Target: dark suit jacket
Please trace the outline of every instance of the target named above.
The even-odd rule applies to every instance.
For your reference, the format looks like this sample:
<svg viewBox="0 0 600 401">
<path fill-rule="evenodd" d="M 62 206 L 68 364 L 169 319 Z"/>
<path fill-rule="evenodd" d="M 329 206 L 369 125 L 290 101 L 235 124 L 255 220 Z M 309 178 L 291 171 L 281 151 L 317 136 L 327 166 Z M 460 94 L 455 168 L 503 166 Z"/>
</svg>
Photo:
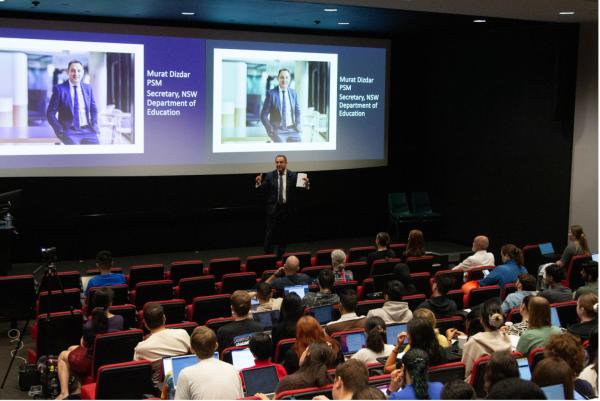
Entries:
<svg viewBox="0 0 600 401">
<path fill-rule="evenodd" d="M 277 87 L 268 91 L 261 112 L 261 120 L 266 129 L 268 134 L 273 133 L 275 129 L 281 128 L 282 111 L 282 107 L 279 94 L 279 87 Z M 287 90 L 289 95 L 291 107 L 292 122 L 287 122 L 288 125 L 293 125 L 297 131 L 301 131 L 301 117 L 300 108 L 297 99 L 297 94 L 294 89 L 288 88 Z"/>
<path fill-rule="evenodd" d="M 272 214 L 276 211 L 278 196 L 278 173 L 276 169 L 272 171 L 264 174 L 261 186 L 257 188 L 266 194 L 267 200 L 267 214 Z M 289 211 L 294 212 L 296 211 L 296 189 L 297 173 L 287 170 L 286 197 L 286 202 Z"/>
<path fill-rule="evenodd" d="M 73 102 L 70 91 L 69 81 L 66 81 L 61 84 L 57 85 L 53 88 L 53 93 L 47 109 L 47 118 L 49 123 L 53 128 L 56 134 L 62 134 L 67 130 L 73 128 Z M 85 109 L 89 124 L 98 134 L 99 133 L 97 119 L 97 109 L 90 84 L 80 83 L 80 87 L 82 92 L 85 104 Z M 81 122 L 82 126 L 85 123 Z"/>
</svg>

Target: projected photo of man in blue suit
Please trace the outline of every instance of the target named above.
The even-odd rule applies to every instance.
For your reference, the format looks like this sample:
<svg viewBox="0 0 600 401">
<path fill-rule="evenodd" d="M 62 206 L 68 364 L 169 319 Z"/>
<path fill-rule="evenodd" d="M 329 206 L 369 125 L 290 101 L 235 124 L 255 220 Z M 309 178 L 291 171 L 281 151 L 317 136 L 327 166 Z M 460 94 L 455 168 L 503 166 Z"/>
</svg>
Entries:
<svg viewBox="0 0 600 401">
<path fill-rule="evenodd" d="M 99 132 L 97 119 L 98 113 L 91 86 L 83 82 L 84 68 L 80 61 L 74 60 L 68 63 L 68 80 L 55 86 L 47 110 L 47 120 L 62 143 L 68 145 L 99 144 L 98 136 Z"/>
<path fill-rule="evenodd" d="M 275 142 L 301 142 L 301 114 L 296 91 L 288 86 L 291 78 L 289 69 L 281 68 L 278 73 L 278 87 L 268 91 L 261 112 L 261 122 L 265 126 L 268 136 Z"/>
</svg>

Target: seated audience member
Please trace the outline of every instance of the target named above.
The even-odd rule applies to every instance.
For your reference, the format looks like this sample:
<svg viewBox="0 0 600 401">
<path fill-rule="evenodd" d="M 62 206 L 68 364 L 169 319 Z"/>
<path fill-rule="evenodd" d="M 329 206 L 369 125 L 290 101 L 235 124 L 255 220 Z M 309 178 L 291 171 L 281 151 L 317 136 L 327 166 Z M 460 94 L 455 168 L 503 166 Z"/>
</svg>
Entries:
<svg viewBox="0 0 600 401">
<path fill-rule="evenodd" d="M 272 311 L 275 310 L 280 310 L 283 298 L 276 298 L 272 297 L 272 289 L 271 285 L 263 281 L 258 284 L 256 288 L 256 293 L 249 292 L 251 297 L 255 295 L 259 303 L 256 309 L 256 313 Z"/>
<path fill-rule="evenodd" d="M 271 334 L 274 350 L 276 347 L 278 342 L 284 339 L 296 337 L 296 327 L 297 321 L 304 315 L 304 306 L 300 297 L 295 293 L 291 292 L 284 297 L 281 307 L 280 321 L 272 328 Z"/>
<path fill-rule="evenodd" d="M 393 274 L 396 280 L 400 281 L 403 285 L 405 289 L 405 295 L 412 295 L 416 294 L 416 288 L 411 279 L 410 274 L 410 270 L 409 266 L 405 263 L 399 263 L 394 266 Z"/>
<path fill-rule="evenodd" d="M 243 370 L 269 366 L 274 366 L 276 369 L 277 375 L 280 380 L 287 375 L 285 368 L 280 364 L 271 362 L 272 352 L 272 344 L 271 337 L 265 333 L 257 333 L 250 337 L 249 344 L 249 348 L 255 360 L 254 366 Z M 240 375 L 242 378 L 242 383 L 244 378 Z"/>
<path fill-rule="evenodd" d="M 462 361 L 465 365 L 465 379 L 470 377 L 474 361 L 478 358 L 484 355 L 490 355 L 495 352 L 506 351 L 510 351 L 511 347 L 511 342 L 507 334 L 500 330 L 504 322 L 500 301 L 495 297 L 484 302 L 481 308 L 481 314 L 480 318 L 484 331 L 471 336 L 465 344 L 462 357 Z"/>
<path fill-rule="evenodd" d="M 394 258 L 395 254 L 393 250 L 389 249 L 390 241 L 390 237 L 388 233 L 384 232 L 381 232 L 376 235 L 375 244 L 377 250 L 368 254 L 366 260 L 369 267 L 371 267 L 374 261 L 382 259 Z"/>
<path fill-rule="evenodd" d="M 508 295 L 505 299 L 502 304 L 502 309 L 504 313 L 508 313 L 512 309 L 520 306 L 523 299 L 527 296 L 536 295 L 536 281 L 534 277 L 529 274 L 525 273 L 518 274 L 518 279 L 516 283 L 516 291 Z"/>
<path fill-rule="evenodd" d="M 119 285 L 127 283 L 124 275 L 119 273 L 112 273 L 111 269 L 113 266 L 113 260 L 111 252 L 106 250 L 98 252 L 96 259 L 96 265 L 101 273 L 97 275 L 89 280 L 86 290 L 86 296 L 89 295 L 89 289 L 96 287 L 101 287 Z"/>
<path fill-rule="evenodd" d="M 439 344 L 441 347 L 446 348 L 450 346 L 450 342 L 446 336 L 439 333 L 438 329 L 436 327 L 437 322 L 435 316 L 431 310 L 423 308 L 419 308 L 414 311 L 413 315 L 413 319 L 416 318 L 422 318 L 426 320 L 434 331 Z M 423 348 L 424 347 L 418 347 Z"/>
<path fill-rule="evenodd" d="M 159 385 L 162 368 L 162 358 L 184 355 L 190 353 L 190 337 L 186 330 L 182 329 L 169 329 L 165 327 L 166 318 L 162 305 L 158 303 L 148 303 L 144 306 L 143 313 L 144 326 L 150 331 L 150 335 L 135 347 L 134 360 L 147 360 L 153 363 L 153 380 L 155 384 Z"/>
<path fill-rule="evenodd" d="M 509 378 L 520 378 L 519 368 L 517 362 L 509 351 L 494 352 L 490 357 L 486 370 L 485 368 L 484 383 L 484 390 L 487 394 L 496 382 Z"/>
<path fill-rule="evenodd" d="M 587 292 L 591 292 L 598 295 L 598 263 L 594 261 L 590 261 L 583 264 L 580 272 L 581 276 L 585 283 L 585 284 L 577 289 L 572 297 L 576 300 L 582 294 Z"/>
<path fill-rule="evenodd" d="M 320 271 L 318 276 L 319 292 L 309 292 L 304 296 L 303 300 L 305 307 L 314 307 L 337 304 L 341 301 L 337 294 L 332 292 L 332 288 L 335 280 L 333 270 L 329 269 L 325 269 Z"/>
<path fill-rule="evenodd" d="M 598 329 L 594 328 L 590 334 L 589 344 L 587 348 L 588 360 L 588 364 L 582 371 L 579 375 L 578 379 L 588 382 L 592 386 L 593 392 L 595 397 L 598 397 L 598 357 L 597 353 L 598 349 Z"/>
<path fill-rule="evenodd" d="M 228 400 L 238 399 L 244 396 L 240 376 L 237 370 L 230 364 L 214 358 L 213 354 L 219 347 L 215 333 L 204 325 L 195 328 L 191 336 L 191 347 L 200 361 L 192 366 L 184 368 L 179 374 L 175 396 L 176 400 Z"/>
<path fill-rule="evenodd" d="M 550 337 L 544 348 L 544 358 L 553 357 L 560 358 L 567 362 L 572 369 L 577 377 L 582 371 L 584 366 L 584 361 L 585 355 L 580 339 L 568 333 L 554 335 Z M 574 389 L 583 396 L 590 398 L 594 396 L 594 391 L 592 385 L 586 381 L 575 377 L 574 384 Z"/>
<path fill-rule="evenodd" d="M 384 293 L 385 302 L 382 308 L 377 308 L 369 310 L 367 317 L 378 316 L 382 318 L 387 324 L 394 323 L 407 323 L 412 317 L 412 313 L 409 308 L 407 302 L 402 301 L 402 299 L 405 294 L 405 290 L 403 284 L 397 280 L 392 280 L 387 283 Z"/>
<path fill-rule="evenodd" d="M 290 286 L 299 285 L 311 284 L 313 280 L 311 277 L 303 273 L 299 273 L 300 265 L 299 259 L 295 256 L 291 255 L 286 260 L 284 266 L 280 267 L 277 272 L 271 275 L 266 281 L 269 284 L 275 289 L 281 291 L 286 287 Z"/>
<path fill-rule="evenodd" d="M 538 385 L 528 380 L 524 380 L 519 378 L 508 378 L 510 379 L 505 379 L 498 382 L 493 386 L 488 394 L 487 399 L 508 400 L 543 400 L 547 398 Z"/>
<path fill-rule="evenodd" d="M 458 310 L 456 303 L 445 295 L 451 288 L 451 278 L 444 276 L 434 276 L 432 284 L 432 294 L 430 298 L 419 305 L 418 308 L 424 308 L 432 311 L 436 316 L 449 316 L 455 314 Z"/>
<path fill-rule="evenodd" d="M 411 230 L 409 233 L 406 250 L 403 253 L 400 258 L 404 263 L 407 258 L 414 257 L 420 257 L 426 254 L 424 246 L 424 238 L 423 233 L 419 230 Z"/>
<path fill-rule="evenodd" d="M 533 296 L 527 296 L 523 298 L 523 299 L 519 308 L 520 313 L 522 317 L 521 322 L 508 326 L 507 334 L 511 335 L 520 336 L 529 329 L 529 312 L 528 305 L 529 301 Z"/>
<path fill-rule="evenodd" d="M 516 349 L 526 356 L 531 350 L 537 347 L 543 347 L 550 337 L 555 334 L 561 334 L 561 328 L 551 325 L 551 318 L 550 305 L 545 298 L 534 296 L 529 299 L 528 306 L 529 315 L 528 324 L 528 329 L 520 336 Z"/>
<path fill-rule="evenodd" d="M 366 364 L 377 362 L 377 358 L 384 357 L 388 357 L 394 348 L 393 345 L 386 344 L 386 326 L 384 321 L 380 317 L 374 316 L 367 319 L 365 325 L 365 332 L 367 333 L 366 346 L 354 354 L 352 358 L 360 361 Z"/>
<path fill-rule="evenodd" d="M 523 255 L 521 249 L 512 244 L 506 244 L 501 249 L 501 256 L 503 264 L 498 266 L 489 272 L 489 274 L 482 279 L 478 281 L 480 286 L 497 285 L 501 287 L 508 283 L 514 283 L 517 279 L 519 274 L 528 272 L 523 265 L 524 263 Z"/>
<path fill-rule="evenodd" d="M 545 270 L 543 279 L 546 289 L 538 293 L 538 295 L 547 299 L 550 304 L 572 300 L 572 293 L 569 287 L 564 287 L 561 283 L 565 275 L 564 269 L 555 264 L 550 264 Z"/>
<path fill-rule="evenodd" d="M 424 318 L 414 318 L 407 324 L 407 332 L 401 332 L 398 336 L 396 345 L 390 354 L 386 362 L 384 369 L 386 373 L 392 372 L 397 366 L 397 356 L 400 351 L 407 352 L 412 348 L 416 348 L 424 351 L 427 353 L 431 366 L 439 365 L 447 362 L 447 355 L 445 350 L 440 344 L 435 332 L 430 322 Z M 404 342 L 408 336 L 408 345 L 404 346 Z"/>
<path fill-rule="evenodd" d="M 353 275 L 352 271 L 345 269 L 346 255 L 344 251 L 340 249 L 337 249 L 331 252 L 332 268 L 335 277 L 335 281 L 349 281 L 353 280 Z"/>
<path fill-rule="evenodd" d="M 333 358 L 333 352 L 331 348 L 328 344 L 319 342 L 314 342 L 307 347 L 301 355 L 299 359 L 300 368 L 294 373 L 290 374 L 282 379 L 277 386 L 276 391 L 276 395 L 284 391 L 300 389 L 310 387 L 320 387 L 331 383 L 331 379 L 327 373 L 328 368 L 328 364 Z"/>
<path fill-rule="evenodd" d="M 334 377 L 335 377 L 332 388 L 332 395 L 334 400 L 383 400 L 387 399 L 383 393 L 379 390 L 369 386 L 369 375 L 366 366 L 359 361 L 351 359 L 337 366 Z M 315 396 L 312 400 L 328 400 L 327 396 Z"/>
<path fill-rule="evenodd" d="M 441 395 L 441 400 L 472 400 L 476 399 L 476 394 L 474 389 L 472 385 L 468 383 L 463 380 L 452 380 L 444 385 Z"/>
<path fill-rule="evenodd" d="M 364 388 L 360 390 L 354 395 L 353 400 L 387 400 L 387 398 L 382 391 L 376 388 L 370 386 Z"/>
<path fill-rule="evenodd" d="M 440 400 L 441 394 L 443 388 L 443 384 L 438 382 L 430 382 L 428 377 L 429 359 L 427 352 L 417 348 L 413 348 L 406 353 L 402 358 L 402 368 L 392 371 L 389 389 L 391 393 L 389 399 L 394 400 L 421 400 L 425 399 Z"/>
<path fill-rule="evenodd" d="M 253 320 L 250 312 L 251 306 L 251 298 L 247 291 L 237 290 L 231 295 L 231 305 L 232 315 L 235 320 L 219 328 L 217 332 L 217 340 L 219 344 L 219 352 L 223 351 L 224 349 L 235 345 L 234 341 L 235 337 L 242 335 L 264 331 L 262 325 L 258 322 Z"/>
<path fill-rule="evenodd" d="M 474 238 L 472 246 L 472 250 L 474 254 L 466 258 L 464 261 L 453 267 L 453 270 L 460 269 L 467 270 L 478 267 L 487 266 L 495 266 L 495 261 L 493 253 L 487 252 L 489 245 L 489 239 L 485 236 L 481 235 Z"/>
<path fill-rule="evenodd" d="M 355 313 L 358 301 L 358 296 L 355 290 L 349 289 L 342 292 L 340 296 L 340 308 L 341 316 L 338 320 L 329 322 L 325 327 L 326 332 L 330 335 L 336 332 L 354 329 L 363 328 L 366 320 L 366 316 L 359 316 Z"/>
<path fill-rule="evenodd" d="M 573 389 L 574 383 L 574 373 L 570 366 L 562 359 L 554 357 L 547 357 L 538 362 L 532 375 L 531 381 L 542 387 L 559 384 L 563 384 L 564 394 L 564 399 L 574 399 Z"/>
<path fill-rule="evenodd" d="M 60 387 L 60 392 L 56 399 L 61 400 L 69 397 L 69 380 L 72 373 L 74 376 L 85 377 L 91 373 L 94 347 L 94 341 L 97 334 L 105 333 L 123 330 L 124 320 L 122 316 L 110 314 L 109 309 L 112 305 L 113 299 L 113 291 L 109 288 L 99 288 L 94 295 L 94 303 L 96 306 L 91 314 L 91 318 L 83 326 L 83 333 L 81 344 L 71 346 L 66 350 L 61 352 L 58 359 L 58 375 Z"/>
<path fill-rule="evenodd" d="M 591 292 L 586 292 L 577 299 L 577 306 L 576 311 L 579 318 L 579 323 L 572 324 L 567 327 L 568 332 L 579 337 L 583 341 L 590 339 L 590 334 L 593 329 L 598 327 L 598 296 Z"/>
<path fill-rule="evenodd" d="M 318 321 L 313 316 L 303 316 L 298 321 L 295 335 L 296 341 L 293 347 L 287 351 L 283 364 L 288 374 L 298 371 L 300 358 L 308 346 L 314 343 L 323 343 L 330 347 L 332 351 L 332 359 L 327 362 L 328 368 L 334 368 L 340 363 L 344 363 L 344 356 L 337 341 L 325 334 Z"/>
<path fill-rule="evenodd" d="M 590 253 L 589 246 L 585 235 L 582 226 L 578 225 L 573 225 L 569 228 L 568 237 L 568 244 L 563 253 L 560 260 L 556 261 L 555 264 L 563 268 L 567 268 L 573 256 L 588 254 Z"/>
</svg>

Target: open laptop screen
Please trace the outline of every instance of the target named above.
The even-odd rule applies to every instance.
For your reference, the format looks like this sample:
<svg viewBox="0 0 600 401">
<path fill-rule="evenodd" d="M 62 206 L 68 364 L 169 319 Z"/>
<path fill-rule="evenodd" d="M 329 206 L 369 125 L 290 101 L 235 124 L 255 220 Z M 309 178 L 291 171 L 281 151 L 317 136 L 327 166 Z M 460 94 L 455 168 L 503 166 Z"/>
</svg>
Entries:
<svg viewBox="0 0 600 401">
<path fill-rule="evenodd" d="M 255 361 L 250 349 L 246 348 L 241 350 L 233 350 L 231 355 L 232 357 L 232 361 L 233 365 L 238 371 L 254 366 Z"/>
<path fill-rule="evenodd" d="M 564 388 L 563 384 L 557 384 L 555 385 L 545 386 L 541 387 L 541 389 L 544 393 L 545 394 L 547 399 L 550 400 L 564 400 L 565 398 L 564 392 Z"/>
<path fill-rule="evenodd" d="M 543 243 L 539 244 L 540 253 L 543 255 L 553 255 L 554 253 L 554 249 L 552 243 Z"/>
<path fill-rule="evenodd" d="M 551 323 L 552 325 L 557 327 L 561 327 L 561 324 L 557 309 L 555 308 L 557 307 L 551 307 Z"/>
<path fill-rule="evenodd" d="M 531 380 L 531 373 L 528 360 L 527 357 L 520 357 L 522 358 L 517 358 L 517 361 L 519 369 L 520 378 L 524 380 Z"/>
<path fill-rule="evenodd" d="M 243 377 L 246 388 L 246 394 L 249 396 L 253 395 L 257 393 L 262 393 L 266 394 L 270 393 L 274 393 L 278 383 L 278 378 L 275 366 L 267 366 L 265 367 L 243 370 L 241 373 Z"/>
<path fill-rule="evenodd" d="M 304 296 L 308 291 L 309 293 L 309 286 L 307 285 L 298 285 L 294 286 L 290 286 L 284 287 L 284 295 L 286 295 L 292 292 L 296 293 L 300 298 L 304 298 Z"/>
<path fill-rule="evenodd" d="M 311 308 L 310 312 L 321 325 L 328 323 L 333 320 L 333 305 L 325 305 L 324 306 L 316 307 Z"/>
<path fill-rule="evenodd" d="M 366 343 L 366 339 L 365 334 L 361 332 L 356 332 L 358 333 L 353 333 L 345 334 L 340 337 L 340 340 L 342 351 L 345 355 L 355 353 L 362 349 Z"/>
<path fill-rule="evenodd" d="M 396 345 L 397 341 L 397 336 L 402 332 L 406 332 L 407 328 L 407 324 L 391 324 L 386 327 L 386 343 L 390 345 Z M 408 336 L 404 339 L 404 344 L 408 344 Z"/>
</svg>

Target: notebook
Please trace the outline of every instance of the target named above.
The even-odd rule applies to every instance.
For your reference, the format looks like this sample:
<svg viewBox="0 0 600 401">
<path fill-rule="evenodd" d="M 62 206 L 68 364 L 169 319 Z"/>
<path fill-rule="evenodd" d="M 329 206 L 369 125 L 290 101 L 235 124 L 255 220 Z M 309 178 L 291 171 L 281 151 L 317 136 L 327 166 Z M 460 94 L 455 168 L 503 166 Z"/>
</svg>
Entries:
<svg viewBox="0 0 600 401">
<path fill-rule="evenodd" d="M 279 380 L 275 366 L 265 366 L 267 367 L 255 368 L 241 371 L 246 389 L 246 393 L 249 397 L 259 392 L 265 394 L 274 393 Z"/>
<path fill-rule="evenodd" d="M 232 350 L 231 354 L 233 366 L 239 371 L 254 366 L 255 362 L 254 357 L 249 348 L 238 350 Z"/>
<path fill-rule="evenodd" d="M 284 295 L 286 295 L 290 293 L 291 292 L 298 294 L 300 298 L 304 298 L 304 296 L 308 291 L 309 293 L 309 286 L 307 285 L 297 285 L 295 286 L 290 286 L 284 287 Z"/>
<path fill-rule="evenodd" d="M 386 326 L 386 339 L 387 337 L 386 343 L 390 345 L 396 345 L 397 341 L 397 336 L 402 332 L 406 332 L 407 328 L 407 324 L 391 324 Z M 408 344 L 408 336 L 404 339 L 404 344 Z"/>
<path fill-rule="evenodd" d="M 552 243 L 541 243 L 540 245 L 539 243 L 539 248 L 542 255 L 546 256 L 553 255 L 554 253 L 554 249 Z"/>
</svg>

